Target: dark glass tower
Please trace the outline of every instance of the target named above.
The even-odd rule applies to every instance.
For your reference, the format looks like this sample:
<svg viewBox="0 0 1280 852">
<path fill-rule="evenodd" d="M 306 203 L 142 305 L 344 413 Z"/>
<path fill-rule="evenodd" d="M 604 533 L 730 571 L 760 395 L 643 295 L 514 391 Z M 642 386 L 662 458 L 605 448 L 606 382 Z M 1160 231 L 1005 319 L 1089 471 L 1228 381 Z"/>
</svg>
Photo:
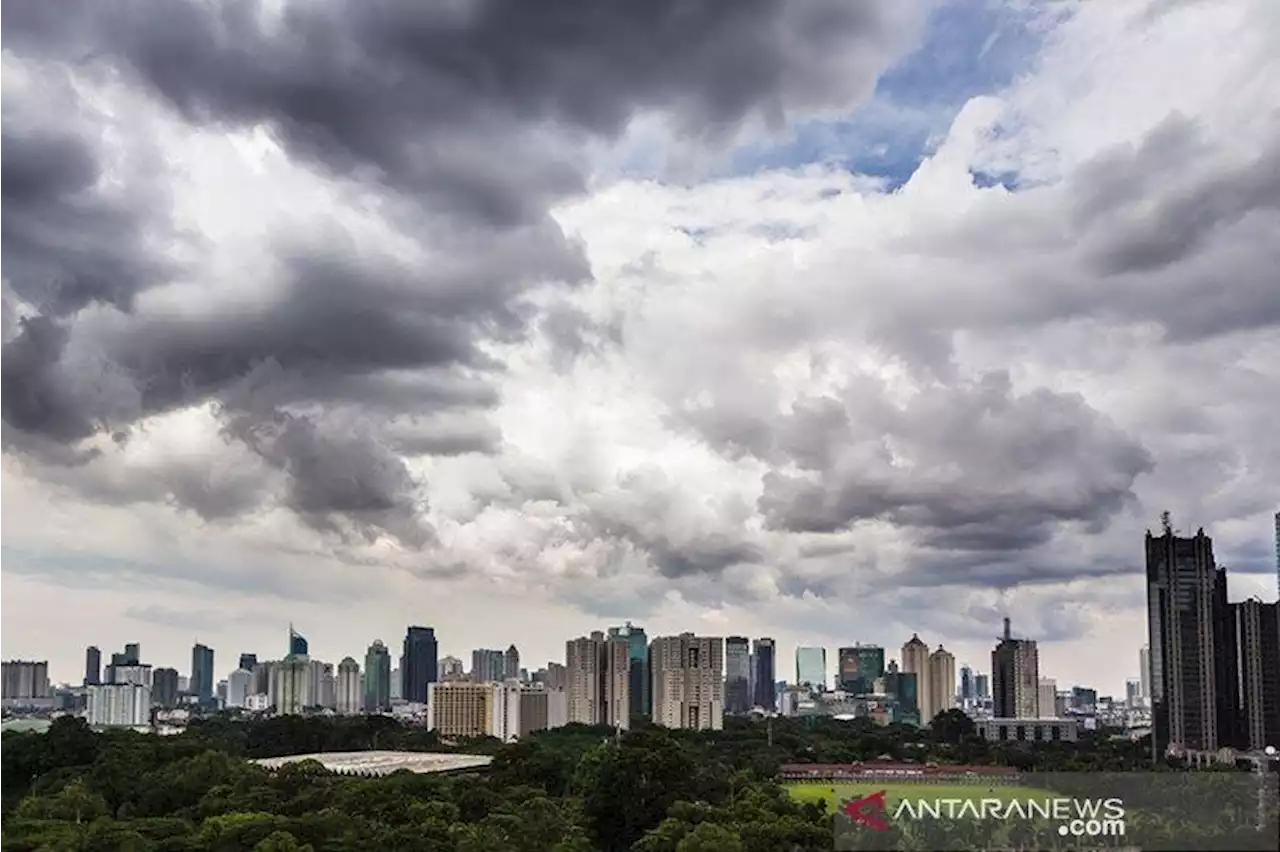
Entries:
<svg viewBox="0 0 1280 852">
<path fill-rule="evenodd" d="M 364 708 L 367 713 L 378 713 L 388 711 L 391 706 L 391 660 L 389 650 L 381 641 L 375 641 L 368 649 L 365 657 Z"/>
<path fill-rule="evenodd" d="M 193 645 L 190 690 L 195 695 L 202 706 L 213 703 L 214 691 L 214 650 L 200 643 Z"/>
<path fill-rule="evenodd" d="M 1164 751 L 1214 751 L 1228 744 L 1238 727 L 1238 667 L 1231 649 L 1231 608 L 1227 605 L 1226 570 L 1216 567 L 1211 540 L 1202 529 L 1192 538 L 1177 537 L 1166 521 L 1163 536 L 1145 535 L 1153 733 L 1153 758 Z"/>
<path fill-rule="evenodd" d="M 242 670 L 252 672 L 258 663 L 256 654 L 252 653 L 243 653 L 239 655 L 238 668 Z"/>
<path fill-rule="evenodd" d="M 84 685 L 97 685 L 101 683 L 102 666 L 100 649 L 96 646 L 89 646 L 86 650 L 86 667 Z"/>
<path fill-rule="evenodd" d="M 308 656 L 309 650 L 309 646 L 305 637 L 299 633 L 290 625 L 289 630 L 289 656 Z"/>
<path fill-rule="evenodd" d="M 402 698 L 410 702 L 426 704 L 428 695 L 428 684 L 436 682 L 438 678 L 438 647 L 433 627 L 409 626 L 404 642 L 401 668 Z"/>
<path fill-rule="evenodd" d="M 652 715 L 651 678 L 649 652 L 649 643 L 644 628 L 635 626 L 628 622 L 623 626 L 609 629 L 608 634 L 612 637 L 626 637 L 628 641 L 629 655 L 629 691 L 630 711 L 632 716 L 648 716 Z"/>
<path fill-rule="evenodd" d="M 763 637 L 753 642 L 753 652 L 755 669 L 754 694 L 754 705 L 760 707 L 769 712 L 773 712 L 776 707 L 776 650 L 773 638 Z"/>
<path fill-rule="evenodd" d="M 750 688 L 752 683 L 751 672 L 751 654 L 749 641 L 746 637 L 730 636 L 725 641 L 725 657 L 726 673 L 724 711 L 731 714 L 742 714 L 750 710 L 753 704 Z"/>
</svg>

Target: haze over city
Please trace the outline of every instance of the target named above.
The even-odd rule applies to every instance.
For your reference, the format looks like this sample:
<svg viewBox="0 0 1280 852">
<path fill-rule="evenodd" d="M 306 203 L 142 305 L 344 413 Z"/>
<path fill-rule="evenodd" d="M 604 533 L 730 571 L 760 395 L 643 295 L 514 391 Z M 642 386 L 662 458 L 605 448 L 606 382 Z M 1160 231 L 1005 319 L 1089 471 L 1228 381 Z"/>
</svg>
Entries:
<svg viewBox="0 0 1280 852">
<path fill-rule="evenodd" d="M 1038 645 L 1041 673 L 1122 696 L 1147 637 L 1143 536 L 1167 510 L 1181 535 L 1209 532 L 1233 598 L 1277 599 L 1280 199 L 1280 9 L 1274 2 L 708 2 L 685 14 L 660 1 L 606 13 L 598 3 L 559 2 L 552 16 L 512 0 L 473 6 L 362 3 L 144 4 L 84 1 L 7 5 L 3 21 L 3 641 L 5 658 L 47 660 L 54 680 L 79 681 L 86 647 L 141 643 L 151 664 L 188 668 L 193 640 L 217 650 L 219 678 L 243 651 L 277 656 L 290 621 L 326 661 L 401 641 L 407 625 L 432 625 L 442 656 L 516 644 L 531 668 L 565 658 L 565 640 L 632 619 L 653 635 L 774 636 L 787 662 L 797 645 L 903 644 L 914 634 L 984 671 L 1005 616 Z"/>
</svg>

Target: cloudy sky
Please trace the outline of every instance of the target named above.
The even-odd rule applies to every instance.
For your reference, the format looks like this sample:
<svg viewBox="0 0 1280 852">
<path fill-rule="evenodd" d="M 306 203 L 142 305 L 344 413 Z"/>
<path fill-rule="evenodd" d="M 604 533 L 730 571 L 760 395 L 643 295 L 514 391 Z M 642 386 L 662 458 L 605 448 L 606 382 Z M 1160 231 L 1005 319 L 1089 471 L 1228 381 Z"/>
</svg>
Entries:
<svg viewBox="0 0 1280 852">
<path fill-rule="evenodd" d="M 1119 692 L 1145 640 L 1142 534 L 1167 508 L 1179 529 L 1210 531 L 1236 597 L 1277 595 L 1271 514 L 1280 508 L 1280 54 L 1280 5 L 1271 0 L 1075 2 L 773 0 L 488 2 L 9 0 L 3 12 L 3 655 L 49 660 L 55 680 L 80 678 L 84 646 L 141 641 L 147 661 L 188 669 L 193 638 L 214 646 L 221 671 L 242 651 L 281 655 L 291 620 L 323 659 L 359 656 L 374 638 L 398 644 L 407 623 L 434 625 L 446 654 L 517 642 L 531 666 L 562 657 L 565 638 L 631 619 L 651 632 L 775 635 L 783 646 L 875 642 L 896 649 L 914 632 L 984 670 L 1003 615 L 1041 644 L 1042 675 Z"/>
</svg>

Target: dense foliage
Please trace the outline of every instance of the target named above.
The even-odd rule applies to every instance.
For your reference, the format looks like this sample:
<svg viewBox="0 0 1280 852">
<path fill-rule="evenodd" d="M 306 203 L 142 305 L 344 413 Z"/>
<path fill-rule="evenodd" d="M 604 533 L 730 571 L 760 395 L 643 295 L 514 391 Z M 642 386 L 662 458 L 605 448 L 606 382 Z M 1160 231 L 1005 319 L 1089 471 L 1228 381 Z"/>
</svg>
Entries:
<svg viewBox="0 0 1280 852">
<path fill-rule="evenodd" d="M 785 762 L 848 762 L 882 757 L 944 763 L 988 763 L 1043 770 L 1128 770 L 1146 766 L 1143 744 L 1107 740 L 1030 747 L 996 747 L 978 740 L 963 713 L 941 715 L 930 731 L 829 720 L 729 721 L 724 732 L 669 731 L 642 725 L 618 740 L 609 729 L 570 726 L 506 746 L 490 740 L 445 747 L 432 733 L 385 717 L 334 718 L 290 717 L 255 721 L 214 718 L 195 723 L 184 734 L 162 737 L 119 730 L 96 734 L 77 718 L 61 718 L 45 733 L 5 733 L 2 754 L 4 849 L 79 852 L 94 850 L 379 850 L 557 852 L 766 852 L 832 849 L 832 819 L 823 804 L 798 804 L 772 778 Z M 461 777 L 426 776 L 403 772 L 380 779 L 330 775 L 316 762 L 293 763 L 272 774 L 244 758 L 373 748 L 494 754 L 488 773 Z"/>
</svg>

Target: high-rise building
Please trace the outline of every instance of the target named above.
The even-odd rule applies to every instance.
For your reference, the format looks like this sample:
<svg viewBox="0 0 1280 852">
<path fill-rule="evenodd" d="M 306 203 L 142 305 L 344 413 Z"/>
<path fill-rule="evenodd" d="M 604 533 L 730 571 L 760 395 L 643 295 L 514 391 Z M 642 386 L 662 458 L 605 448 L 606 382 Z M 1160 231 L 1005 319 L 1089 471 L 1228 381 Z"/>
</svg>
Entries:
<svg viewBox="0 0 1280 852">
<path fill-rule="evenodd" d="M 1151 693 L 1154 751 L 1215 751 L 1225 745 L 1237 723 L 1235 656 L 1229 650 L 1230 611 L 1227 603 L 1226 572 L 1216 566 L 1211 539 L 1201 528 L 1193 538 L 1177 537 L 1165 517 L 1163 536 L 1146 535 L 1146 568 L 1148 591 L 1148 619 L 1151 660 Z"/>
<path fill-rule="evenodd" d="M 918 634 L 913 633 L 912 637 L 901 648 L 901 667 L 903 672 L 916 675 L 917 686 L 917 703 L 919 714 L 919 720 L 922 725 L 927 725 L 932 721 L 934 701 L 931 690 L 933 682 L 930 674 L 928 645 L 919 638 Z"/>
<path fill-rule="evenodd" d="M 382 713 L 391 709 L 391 690 L 393 679 L 389 649 L 379 640 L 375 640 L 367 650 L 365 660 L 364 695 L 364 710 L 369 713 Z"/>
<path fill-rule="evenodd" d="M 209 706 L 213 704 L 214 692 L 214 650 L 200 643 L 196 643 L 192 649 L 191 690 L 201 706 Z"/>
<path fill-rule="evenodd" d="M 1232 669 L 1236 677 L 1237 693 L 1233 703 L 1241 709 L 1234 730 L 1230 732 L 1229 744 L 1238 748 L 1258 751 L 1270 746 L 1280 748 L 1280 603 L 1264 603 L 1256 598 L 1230 605 L 1229 626 L 1230 652 L 1234 657 Z"/>
<path fill-rule="evenodd" d="M 985 674 L 977 673 L 974 676 L 974 682 L 975 700 L 980 701 L 985 701 L 991 697 L 989 676 Z"/>
<path fill-rule="evenodd" d="M 1098 698 L 1096 689 L 1079 686 L 1073 686 L 1070 692 L 1069 705 L 1075 712 L 1085 714 L 1093 714 L 1097 711 Z M 1046 712 L 1042 705 L 1040 711 L 1042 715 Z"/>
<path fill-rule="evenodd" d="M 754 704 L 750 689 L 752 679 L 750 669 L 751 654 L 749 638 L 741 636 L 730 636 L 725 641 L 725 681 L 724 692 L 725 712 L 731 714 L 743 714 L 748 712 Z"/>
<path fill-rule="evenodd" d="M 258 664 L 257 653 L 240 653 L 237 667 L 239 669 L 252 672 Z"/>
<path fill-rule="evenodd" d="M 775 712 L 777 703 L 776 686 L 776 649 L 774 639 L 767 637 L 763 637 L 753 641 L 754 673 L 754 705 L 770 713 Z"/>
<path fill-rule="evenodd" d="M 895 699 L 897 707 L 897 713 L 894 721 L 920 725 L 919 692 L 918 673 L 901 671 L 896 661 L 890 661 L 883 676 L 884 692 Z"/>
<path fill-rule="evenodd" d="M 472 659 L 471 680 L 475 682 L 499 682 L 504 679 L 505 669 L 505 654 L 502 650 L 490 649 L 475 649 L 472 653 Z"/>
<path fill-rule="evenodd" d="M 698 637 L 689 632 L 676 637 L 662 637 L 655 639 L 650 648 L 650 659 L 653 666 L 654 694 L 653 722 L 666 727 L 700 730 L 718 730 L 723 729 L 725 644 L 723 639 L 716 637 Z"/>
<path fill-rule="evenodd" d="M 0 696 L 9 703 L 19 703 L 27 701 L 44 701 L 51 697 L 49 682 L 47 661 L 34 661 L 16 660 L 3 662 L 3 675 Z"/>
<path fill-rule="evenodd" d="M 337 669 L 335 705 L 336 713 L 347 715 L 356 715 L 360 713 L 363 705 L 363 697 L 361 693 L 361 674 L 359 665 L 352 657 L 345 657 L 339 664 Z"/>
<path fill-rule="evenodd" d="M 554 662 L 549 662 L 546 669 L 540 669 L 533 680 L 541 683 L 550 690 L 558 690 L 563 691 L 567 689 L 567 671 L 565 665 Z"/>
<path fill-rule="evenodd" d="M 149 687 L 141 684 L 102 684 L 88 687 L 87 720 L 92 727 L 142 727 L 150 724 L 151 706 L 151 691 Z"/>
<path fill-rule="evenodd" d="M 1057 684 L 1055 679 L 1040 677 L 1038 683 L 1037 718 L 1048 719 L 1056 717 Z"/>
<path fill-rule="evenodd" d="M 1276 562 L 1278 602 L 1280 602 L 1280 511 L 1275 513 L 1274 521 L 1275 543 L 1275 554 Z"/>
<path fill-rule="evenodd" d="M 587 637 L 580 637 L 566 643 L 567 710 L 569 722 L 598 725 L 610 725 L 624 730 L 630 727 L 630 637 L 607 637 L 602 631 L 596 631 Z"/>
<path fill-rule="evenodd" d="M 274 663 L 271 667 L 271 682 L 269 692 L 269 702 L 275 709 L 276 715 L 295 715 L 302 714 L 306 708 L 311 691 L 310 685 L 312 670 L 309 659 L 303 655 L 290 654 L 282 661 Z"/>
<path fill-rule="evenodd" d="M 625 638 L 629 644 L 630 657 L 629 692 L 631 704 L 631 715 L 636 716 L 649 716 L 651 712 L 651 680 L 649 658 L 649 644 L 645 629 L 635 626 L 630 622 L 626 622 L 623 626 L 609 629 L 609 636 Z"/>
<path fill-rule="evenodd" d="M 520 663 L 520 654 L 518 648 L 513 644 L 506 649 L 503 658 L 503 667 L 502 680 L 519 679 Z"/>
<path fill-rule="evenodd" d="M 930 716 L 921 719 L 922 724 L 928 724 L 940 713 L 955 707 L 956 685 L 956 674 L 955 657 L 941 645 L 929 656 L 929 670 L 930 684 L 929 691 L 932 703 Z"/>
<path fill-rule="evenodd" d="M 960 683 L 960 691 L 959 696 L 962 702 L 966 704 L 972 701 L 975 697 L 973 678 L 973 672 L 970 666 L 966 664 L 961 666 L 959 675 Z"/>
<path fill-rule="evenodd" d="M 121 661 L 122 665 L 136 666 L 141 664 L 140 643 L 127 643 L 124 647 L 123 657 Z"/>
<path fill-rule="evenodd" d="M 152 674 L 152 685 L 151 699 L 154 706 L 163 709 L 171 709 L 177 707 L 179 694 L 179 673 L 175 668 L 162 667 L 154 670 Z"/>
<path fill-rule="evenodd" d="M 102 665 L 101 660 L 101 650 L 96 646 L 88 646 L 86 650 L 86 658 L 84 684 L 86 686 L 101 684 Z"/>
<path fill-rule="evenodd" d="M 1004 618 L 1004 634 L 992 653 L 992 672 L 993 714 L 996 718 L 1029 719 L 1039 718 L 1039 676 L 1037 644 L 1032 640 L 1012 638 L 1010 619 Z"/>
<path fill-rule="evenodd" d="M 1144 645 L 1139 652 L 1139 691 L 1140 698 L 1144 701 L 1149 701 L 1150 697 L 1151 667 L 1151 663 L 1149 646 Z"/>
<path fill-rule="evenodd" d="M 464 681 L 460 682 L 432 682 L 428 684 L 427 727 L 447 739 L 464 739 L 492 735 L 502 688 L 501 684 L 488 681 Z"/>
<path fill-rule="evenodd" d="M 428 684 L 437 682 L 438 647 L 434 629 L 429 627 L 412 626 L 407 629 L 404 645 L 402 671 L 402 697 L 407 701 L 420 704 L 426 704 L 428 695 Z"/>
<path fill-rule="evenodd" d="M 796 651 L 796 682 L 799 686 L 817 690 L 825 690 L 827 686 L 826 648 L 820 647 L 798 647 Z"/>
<path fill-rule="evenodd" d="M 1125 702 L 1128 708 L 1135 708 L 1140 707 L 1142 703 L 1141 690 L 1141 681 L 1136 678 L 1126 679 L 1125 690 L 1126 697 Z"/>
<path fill-rule="evenodd" d="M 865 695 L 874 692 L 875 682 L 885 674 L 885 653 L 883 647 L 872 645 L 863 645 L 859 643 L 851 647 L 838 648 L 838 671 L 839 687 L 842 691 L 856 695 Z"/>
<path fill-rule="evenodd" d="M 337 701 L 337 680 L 334 666 L 330 663 L 323 663 L 320 668 L 319 685 L 317 692 L 317 706 L 330 710 L 335 710 Z"/>
<path fill-rule="evenodd" d="M 242 708 L 246 706 L 248 697 L 252 692 L 253 675 L 251 671 L 239 668 L 229 674 L 226 683 L 225 706 L 229 708 Z"/>
<path fill-rule="evenodd" d="M 465 669 L 462 660 L 451 655 L 447 655 L 439 660 L 438 670 L 441 681 L 466 680 Z"/>
<path fill-rule="evenodd" d="M 298 657 L 305 657 L 309 656 L 309 646 L 305 637 L 296 631 L 291 624 L 289 627 L 289 648 L 288 655 Z"/>
</svg>

